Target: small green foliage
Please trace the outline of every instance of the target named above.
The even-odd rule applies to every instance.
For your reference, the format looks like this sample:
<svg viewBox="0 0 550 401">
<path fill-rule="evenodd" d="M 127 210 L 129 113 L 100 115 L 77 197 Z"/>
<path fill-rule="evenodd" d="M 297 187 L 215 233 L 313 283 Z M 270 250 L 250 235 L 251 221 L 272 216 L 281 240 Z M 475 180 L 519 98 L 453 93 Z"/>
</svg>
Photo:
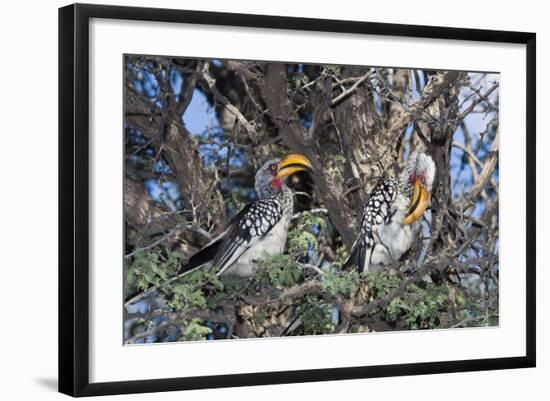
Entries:
<svg viewBox="0 0 550 401">
<path fill-rule="evenodd" d="M 179 283 L 172 286 L 170 290 L 171 294 L 171 298 L 168 303 L 168 307 L 178 310 L 184 310 L 188 308 L 193 308 L 206 309 L 207 303 L 201 288 L 189 283 Z"/>
<path fill-rule="evenodd" d="M 290 80 L 290 85 L 292 89 L 299 89 L 305 85 L 309 83 L 309 77 L 304 73 L 292 73 L 289 78 Z"/>
<path fill-rule="evenodd" d="M 342 263 L 348 258 L 349 254 L 349 249 L 345 246 L 347 245 L 342 244 L 341 246 L 337 247 L 336 252 L 336 259 L 341 263 Z"/>
<path fill-rule="evenodd" d="M 253 277 L 243 278 L 228 276 L 220 278 L 215 275 L 215 269 L 199 269 L 179 279 L 172 280 L 182 262 L 178 253 L 147 250 L 136 253 L 126 267 L 126 288 L 144 290 L 155 284 L 165 300 L 161 310 L 178 312 L 177 323 L 164 329 L 166 333 L 179 326 L 177 333 L 171 334 L 185 340 L 204 340 L 212 331 L 202 319 L 194 317 L 198 311 L 223 311 L 228 303 L 232 303 L 241 296 L 271 293 L 275 297 L 286 289 L 298 285 L 304 280 L 298 260 L 317 247 L 319 238 L 327 229 L 328 224 L 324 217 L 306 211 L 294 225 L 289 234 L 288 253 L 265 258 L 256 262 L 258 272 Z M 289 299 L 288 304 L 295 307 L 296 315 L 300 317 L 301 324 L 294 334 L 314 335 L 334 332 L 335 326 L 332 315 L 333 305 L 327 297 L 348 299 L 366 295 L 370 301 L 382 300 L 401 286 L 402 278 L 388 272 L 371 272 L 361 275 L 355 270 L 348 271 L 336 270 L 327 270 L 323 276 L 311 278 L 320 281 L 322 294 L 308 293 L 302 297 Z M 394 327 L 418 329 L 446 327 L 442 317 L 448 309 L 449 293 L 447 286 L 439 286 L 432 283 L 421 282 L 416 284 L 411 284 L 385 306 L 379 308 L 375 316 Z M 273 308 L 259 306 L 254 309 L 252 318 L 256 325 L 273 325 Z M 151 330 L 145 321 L 137 321 L 135 331 Z M 333 266 L 340 266 L 337 260 Z M 470 305 L 471 310 L 477 309 Z M 287 303 L 281 299 L 281 304 Z"/>
<path fill-rule="evenodd" d="M 345 156 L 341 154 L 335 154 L 328 159 L 324 167 L 326 171 L 333 179 L 343 183 L 343 175 L 344 167 L 346 160 Z"/>
<path fill-rule="evenodd" d="M 165 255 L 159 251 L 143 251 L 136 254 L 126 268 L 125 292 L 129 294 L 137 290 L 143 291 L 153 286 L 157 286 L 159 291 L 166 296 L 168 307 L 175 310 L 184 310 L 196 308 L 205 309 L 208 303 L 205 293 L 205 289 L 210 292 L 223 291 L 225 285 L 213 272 L 206 269 L 200 269 L 177 280 L 173 280 L 182 263 L 182 259 L 179 253 L 168 251 Z"/>
<path fill-rule="evenodd" d="M 202 273 L 202 283 L 206 284 L 213 290 L 219 291 L 223 291 L 225 286 L 223 281 L 214 272 L 210 270 L 205 270 L 207 271 L 200 272 L 198 273 Z"/>
<path fill-rule="evenodd" d="M 326 291 L 332 296 L 342 295 L 348 297 L 352 295 L 357 291 L 359 284 L 359 275 L 357 271 L 343 271 L 337 272 L 327 271 L 324 276 L 321 285 L 324 291 Z"/>
<path fill-rule="evenodd" d="M 331 314 L 332 310 L 332 306 L 329 304 L 321 300 L 315 294 L 308 294 L 303 298 L 301 303 L 296 307 L 296 315 L 302 319 L 302 333 L 306 335 L 323 334 L 333 332 L 335 327 L 333 323 Z"/>
<path fill-rule="evenodd" d="M 313 228 L 313 226 L 319 226 L 321 231 L 325 229 L 327 225 L 325 218 L 322 216 L 317 215 L 308 211 L 305 211 L 300 218 L 300 222 L 296 226 L 296 230 L 306 230 L 311 231 Z"/>
<path fill-rule="evenodd" d="M 208 295 L 216 294 L 224 290 L 224 284 L 213 272 L 206 269 L 200 269 L 186 276 L 181 280 L 175 282 L 171 285 L 162 289 L 167 295 L 169 299 L 168 306 L 173 309 L 178 310 L 205 309 L 210 305 L 214 304 Z"/>
<path fill-rule="evenodd" d="M 386 309 L 386 316 L 388 320 L 394 321 L 402 314 L 409 328 L 414 329 L 435 328 L 439 326 L 439 315 L 447 299 L 446 286 L 436 286 L 431 283 L 427 283 L 424 289 L 416 285 L 411 285 L 404 297 L 396 298 L 390 303 Z"/>
<path fill-rule="evenodd" d="M 175 274 L 181 263 L 181 257 L 178 253 L 172 252 L 168 252 L 167 256 L 162 255 L 159 251 L 143 251 L 135 254 L 131 262 L 127 265 L 126 269 L 125 290 L 127 294 L 137 290 L 144 290 L 154 285 L 159 285 L 165 282 L 167 279 Z"/>
<path fill-rule="evenodd" d="M 301 270 L 298 264 L 288 255 L 277 255 L 257 261 L 256 264 L 260 270 L 258 276 L 261 281 L 266 281 L 275 286 L 289 287 L 297 283 L 301 276 Z"/>
<path fill-rule="evenodd" d="M 212 333 L 212 329 L 203 325 L 202 324 L 202 319 L 194 318 L 184 323 L 185 328 L 183 332 L 183 336 L 185 340 L 204 340 L 208 334 Z"/>
<path fill-rule="evenodd" d="M 245 289 L 250 282 L 245 278 L 234 276 L 226 276 L 219 278 L 214 275 L 215 279 L 211 281 L 206 289 L 207 291 L 207 297 L 206 295 L 207 307 L 210 310 L 214 310 L 218 307 L 225 301 L 232 299 L 239 293 Z"/>
<path fill-rule="evenodd" d="M 289 233 L 288 240 L 288 251 L 291 255 L 300 256 L 305 256 L 310 248 L 316 249 L 317 245 L 317 240 L 315 236 L 311 233 L 307 231 L 293 230 Z"/>
<path fill-rule="evenodd" d="M 385 321 L 394 322 L 403 319 L 409 329 L 434 328 L 439 327 L 440 323 L 439 317 L 448 299 L 448 290 L 446 286 L 438 286 L 432 283 L 423 283 L 416 284 L 410 284 L 401 296 L 393 298 L 385 309 L 380 310 L 379 314 Z M 384 272 L 368 273 L 369 285 L 375 299 L 379 299 L 384 297 L 399 286 L 401 282 L 399 278 Z"/>
<path fill-rule="evenodd" d="M 368 275 L 368 283 L 371 290 L 374 298 L 381 298 L 389 294 L 393 290 L 398 287 L 400 283 L 400 279 L 396 276 L 390 274 L 386 272 L 369 272 Z"/>
<path fill-rule="evenodd" d="M 268 317 L 266 312 L 265 308 L 259 307 L 257 307 L 254 312 L 254 319 L 257 324 L 262 325 L 263 325 L 267 318 Z"/>
<path fill-rule="evenodd" d="M 317 250 L 318 246 L 318 242 L 317 237 L 313 234 L 314 230 L 318 232 L 318 236 L 320 236 L 326 231 L 327 223 L 324 217 L 316 215 L 310 212 L 304 212 L 299 221 L 289 232 L 288 237 L 288 244 L 287 246 L 289 254 L 296 257 L 305 256 L 310 249 Z"/>
<path fill-rule="evenodd" d="M 323 72 L 329 75 L 333 75 L 336 76 L 340 75 L 342 67 L 343 66 L 335 65 L 323 65 Z"/>
</svg>

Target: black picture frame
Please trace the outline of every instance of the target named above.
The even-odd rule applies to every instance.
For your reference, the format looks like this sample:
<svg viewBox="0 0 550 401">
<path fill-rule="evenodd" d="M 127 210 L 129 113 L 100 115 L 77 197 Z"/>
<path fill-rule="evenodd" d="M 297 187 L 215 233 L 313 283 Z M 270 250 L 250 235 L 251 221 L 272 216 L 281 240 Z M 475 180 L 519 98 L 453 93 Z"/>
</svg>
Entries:
<svg viewBox="0 0 550 401">
<path fill-rule="evenodd" d="M 82 396 L 243 386 L 411 375 L 535 367 L 536 361 L 536 311 L 535 307 L 536 253 L 536 179 L 536 132 L 536 33 L 470 29 L 286 17 L 114 6 L 75 4 L 59 9 L 59 391 L 72 396 Z M 89 248 L 89 148 L 88 116 L 89 76 L 89 22 L 91 18 L 152 21 L 214 25 L 379 35 L 524 44 L 526 48 L 527 159 L 526 194 L 526 272 L 526 355 L 519 357 L 338 368 L 145 380 L 93 383 L 89 382 Z"/>
</svg>

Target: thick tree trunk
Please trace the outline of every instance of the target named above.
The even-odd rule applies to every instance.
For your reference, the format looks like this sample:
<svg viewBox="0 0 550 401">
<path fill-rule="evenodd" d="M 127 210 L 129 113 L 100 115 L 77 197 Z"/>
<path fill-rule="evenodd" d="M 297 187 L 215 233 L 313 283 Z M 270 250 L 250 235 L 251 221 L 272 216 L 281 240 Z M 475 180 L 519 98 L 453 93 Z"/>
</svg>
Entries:
<svg viewBox="0 0 550 401">
<path fill-rule="evenodd" d="M 267 65 L 264 80 L 262 84 L 262 96 L 267 108 L 270 119 L 277 127 L 285 145 L 293 151 L 304 154 L 311 162 L 313 166 L 313 177 L 316 187 L 324 189 L 318 192 L 329 213 L 332 222 L 346 244 L 352 244 L 355 236 L 355 218 L 352 205 L 347 200 L 345 196 L 347 190 L 342 175 L 330 168 L 330 161 L 319 152 L 318 147 L 311 132 L 307 130 L 300 124 L 298 115 L 292 102 L 288 95 L 289 92 L 286 73 L 284 64 L 274 63 Z"/>
</svg>

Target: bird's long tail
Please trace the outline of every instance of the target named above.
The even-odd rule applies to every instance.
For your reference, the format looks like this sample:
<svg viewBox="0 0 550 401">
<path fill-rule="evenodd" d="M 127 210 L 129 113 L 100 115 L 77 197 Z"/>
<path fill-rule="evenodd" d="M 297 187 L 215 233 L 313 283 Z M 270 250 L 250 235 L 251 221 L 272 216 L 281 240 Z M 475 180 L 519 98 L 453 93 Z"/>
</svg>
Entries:
<svg viewBox="0 0 550 401">
<path fill-rule="evenodd" d="M 303 320 L 301 316 L 300 315 L 296 315 L 287 326 L 280 335 L 282 337 L 284 336 L 288 336 L 298 328 L 300 327 L 303 322 Z"/>
<path fill-rule="evenodd" d="M 368 246 L 363 244 L 359 237 L 355 242 L 350 253 L 348 257 L 344 262 L 343 267 L 347 269 L 348 268 L 356 267 L 359 273 L 369 270 L 370 261 L 372 252 L 372 248 Z"/>
<path fill-rule="evenodd" d="M 186 264 L 181 267 L 177 275 L 181 277 L 183 273 L 189 273 L 196 270 L 198 268 L 213 260 L 222 242 L 222 238 L 218 238 L 205 246 L 196 253 L 188 260 Z"/>
</svg>

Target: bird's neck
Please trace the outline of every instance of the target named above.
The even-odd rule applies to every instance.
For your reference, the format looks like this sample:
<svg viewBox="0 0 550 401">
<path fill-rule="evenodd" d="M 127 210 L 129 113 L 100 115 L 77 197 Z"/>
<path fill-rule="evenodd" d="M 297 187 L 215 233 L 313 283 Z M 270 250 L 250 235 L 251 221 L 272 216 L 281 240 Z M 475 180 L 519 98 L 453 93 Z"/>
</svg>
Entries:
<svg viewBox="0 0 550 401">
<path fill-rule="evenodd" d="M 259 199 L 266 199 L 272 197 L 291 197 L 291 199 L 293 195 L 291 189 L 287 187 L 284 183 L 282 183 L 278 188 L 273 186 L 270 184 L 263 187 L 257 189 L 257 194 Z"/>
<path fill-rule="evenodd" d="M 292 215 L 294 207 L 294 194 L 292 190 L 290 188 L 283 184 L 283 185 L 280 191 L 279 195 L 282 200 L 283 206 L 283 210 L 288 214 Z"/>
<path fill-rule="evenodd" d="M 279 192 L 283 198 L 287 198 L 293 200 L 294 196 L 294 194 L 292 190 L 284 184 L 283 184 Z"/>
</svg>

